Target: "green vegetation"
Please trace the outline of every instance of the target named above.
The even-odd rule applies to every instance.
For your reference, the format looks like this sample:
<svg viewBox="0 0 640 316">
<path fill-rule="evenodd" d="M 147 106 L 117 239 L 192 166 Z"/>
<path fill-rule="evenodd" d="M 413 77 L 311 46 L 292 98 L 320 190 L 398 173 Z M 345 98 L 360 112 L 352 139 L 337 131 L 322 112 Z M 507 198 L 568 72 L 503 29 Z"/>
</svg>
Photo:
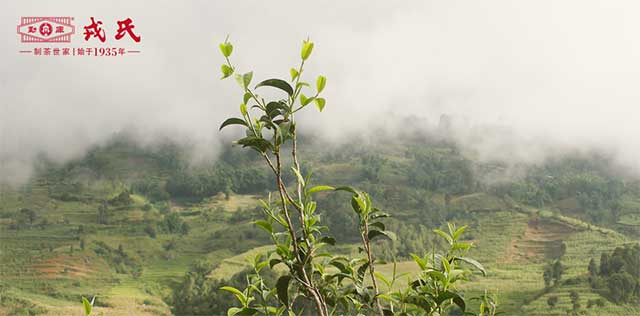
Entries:
<svg viewBox="0 0 640 316">
<path fill-rule="evenodd" d="M 85 158 L 42 170 L 30 182 L 19 188 L 2 187 L 0 201 L 0 303 L 0 314 L 82 315 L 80 298 L 97 296 L 93 314 L 126 315 L 133 309 L 140 315 L 167 315 L 176 310 L 173 297 L 194 263 L 201 259 L 211 263 L 209 278 L 221 284 L 242 285 L 243 275 L 251 272 L 248 259 L 267 250 L 268 236 L 250 223 L 260 218 L 258 196 L 232 193 L 226 200 L 223 190 L 200 200 L 175 197 L 155 200 L 130 186 L 139 181 L 150 178 L 166 185 L 168 178 L 181 170 L 157 162 L 157 152 L 155 148 L 136 149 L 122 134 L 113 141 L 93 150 L 92 155 L 108 162 L 112 170 L 102 174 L 87 168 Z M 325 148 L 307 140 L 302 153 L 319 182 L 336 183 L 345 181 L 344 164 L 351 167 L 347 183 L 367 190 L 375 202 L 393 216 L 386 221 L 386 228 L 399 236 L 395 241 L 380 241 L 373 247 L 375 255 L 390 262 L 396 256 L 398 273 L 415 273 L 419 270 L 408 254 L 440 249 L 445 245 L 431 232 L 445 221 L 470 224 L 464 237 L 475 246 L 469 254 L 485 265 L 489 275 L 464 286 L 472 296 L 481 296 L 486 288 L 498 294 L 499 310 L 508 315 L 565 315 L 572 307 L 570 293 L 573 289 L 579 294 L 580 308 L 586 315 L 632 315 L 638 313 L 637 302 L 617 303 L 608 293 L 607 283 L 594 289 L 589 282 L 589 261 L 594 258 L 599 270 L 601 253 L 612 254 L 614 250 L 637 238 L 632 226 L 612 222 L 599 225 L 591 221 L 586 211 L 563 200 L 548 202 L 543 210 L 516 201 L 508 196 L 497 196 L 493 188 L 481 181 L 484 175 L 474 171 L 477 192 L 464 195 L 451 194 L 448 205 L 443 192 L 434 192 L 410 185 L 408 178 L 412 161 L 405 153 L 428 147 L 460 156 L 455 150 L 441 150 L 454 145 L 435 142 L 407 142 L 377 154 L 386 161 L 379 169 L 376 184 L 362 171 L 373 151 L 365 147 Z M 328 247 L 336 252 L 357 255 L 358 236 L 350 228 L 357 223 L 355 214 L 339 195 L 322 195 L 317 197 L 318 210 L 337 240 L 348 245 Z M 96 242 L 103 242 L 116 252 L 120 244 L 126 254 L 141 263 L 142 273 L 136 280 L 130 272 L 131 267 L 124 265 L 125 273 L 118 273 L 108 257 L 95 254 Z M 620 217 L 638 214 L 635 182 L 625 178 Z M 544 265 L 560 259 L 565 269 L 559 285 L 545 290 L 543 277 Z M 97 215 L 101 206 L 128 189 L 133 203 L 127 206 L 106 205 L 111 215 L 108 224 L 97 224 Z M 226 164 L 231 166 L 236 161 L 258 165 L 255 155 L 231 148 L 221 154 L 219 161 L 232 157 Z M 166 214 L 175 214 L 190 227 L 188 235 L 161 229 Z M 227 302 L 226 308 L 233 304 L 233 296 L 219 291 L 210 291 L 219 297 L 209 302 Z M 375 270 L 388 279 L 393 275 L 393 264 L 389 263 Z M 36 215 L 31 224 L 21 209 L 32 209 Z M 65 190 L 78 199 L 60 200 L 60 194 Z M 547 300 L 557 296 L 556 307 L 550 308 Z M 485 170 L 482 165 L 472 160 L 473 170 Z M 155 227 L 156 237 L 152 238 L 145 228 Z M 123 153 L 138 152 L 136 161 Z M 560 257 L 560 243 L 566 244 L 566 252 Z M 135 170 L 145 168 L 144 174 L 121 170 Z M 187 156 L 180 154 L 185 160 L 175 165 L 187 165 Z M 600 160 L 596 165 L 608 165 L 607 161 Z M 71 244 L 75 249 L 73 255 L 68 254 Z M 580 157 L 589 161 L 597 157 Z M 269 186 L 262 191 L 276 189 Z"/>
<path fill-rule="evenodd" d="M 225 147 L 214 162 L 193 165 L 189 146 L 165 140 L 153 146 L 141 146 L 125 133 L 91 149 L 84 157 L 62 164 L 40 157 L 31 181 L 16 187 L 0 186 L 0 315 L 83 315 L 82 297 L 94 298 L 90 315 L 182 315 L 223 312 L 236 305 L 235 295 L 219 290 L 223 285 L 244 289 L 247 279 L 256 280 L 258 272 L 265 289 L 272 290 L 289 267 L 285 262 L 256 271 L 253 263 L 267 259 L 261 255 L 272 249 L 272 235 L 256 229 L 254 222 L 264 219 L 259 200 L 278 193 L 278 185 L 272 180 L 269 167 L 262 166 L 261 154 Z M 393 216 L 375 225 L 398 236 L 394 241 L 380 236 L 370 242 L 372 258 L 386 261 L 375 266 L 374 274 L 379 290 L 396 294 L 404 288 L 406 278 L 425 281 L 420 261 L 434 264 L 432 253 L 451 255 L 449 242 L 433 233 L 434 228 L 447 231 L 446 222 L 468 227 L 458 242 L 473 245 L 465 256 L 476 258 L 488 270 L 487 276 L 466 275 L 471 282 L 461 283 L 455 292 L 464 294 L 466 311 L 479 311 L 481 301 L 488 314 L 496 301 L 502 315 L 640 315 L 638 296 L 638 239 L 640 235 L 640 181 L 615 168 L 610 158 L 596 154 L 569 154 L 530 166 L 513 166 L 498 162 L 483 162 L 445 139 L 416 131 L 405 131 L 418 136 L 410 139 L 370 139 L 353 136 L 343 145 L 328 145 L 309 135 L 299 134 L 298 156 L 305 158 L 296 171 L 307 176 L 311 170 L 315 182 L 347 185 L 358 188 L 356 198 L 366 198 L 365 191 L 378 208 Z M 350 271 L 345 263 L 344 285 L 360 286 L 368 296 L 366 310 L 377 307 L 370 294 L 373 285 L 368 270 L 360 283 L 358 271 L 367 260 L 362 242 L 361 217 L 345 199 L 346 195 L 320 191 L 312 193 L 316 215 L 337 242 L 324 238 L 324 250 L 341 257 L 362 259 Z M 286 188 L 296 193 L 298 177 L 294 171 L 282 168 L 281 177 Z M 344 272 L 334 264 L 324 269 L 324 277 Z M 312 310 L 308 302 L 296 299 L 292 309 Z M 278 293 L 265 298 L 265 305 L 280 305 Z M 292 302 L 299 292 L 290 287 L 288 297 Z M 281 157 L 283 165 L 293 164 L 292 158 Z M 454 302 L 448 312 L 455 315 L 458 308 Z M 269 207 L 279 207 L 275 197 Z M 294 215 L 293 225 L 301 224 Z"/>
<path fill-rule="evenodd" d="M 321 316 L 350 314 L 355 315 L 449 315 L 453 313 L 466 313 L 468 299 L 458 288 L 458 284 L 467 282 L 473 271 L 467 265 L 487 275 L 482 265 L 474 259 L 465 256 L 473 244 L 460 240 L 467 227 L 448 224 L 448 232 L 437 229 L 433 231 L 447 242 L 446 252 L 442 253 L 410 253 L 420 270 L 415 276 L 407 278 L 406 284 L 398 289 L 395 285 L 405 276 L 398 273 L 395 259 L 391 278 L 374 271 L 382 262 L 375 257 L 373 247 L 376 241 L 384 238 L 394 240 L 396 235 L 387 229 L 382 219 L 390 216 L 373 205 L 369 194 L 349 186 L 334 187 L 325 185 L 310 186 L 311 174 L 303 173 L 297 152 L 297 138 L 299 127 L 293 115 L 314 101 L 321 112 L 327 102 L 319 96 L 326 84 L 326 78 L 319 75 L 316 81 L 316 91 L 308 98 L 301 91 L 310 84 L 301 81 L 304 66 L 314 46 L 313 42 L 305 41 L 302 46 L 300 68 L 291 68 L 291 83 L 281 79 L 267 79 L 257 84 L 255 88 L 270 87 L 286 91 L 288 98 L 277 101 L 267 102 L 249 87 L 254 73 L 237 74 L 236 79 L 243 89 L 244 97 L 239 109 L 243 118 L 229 118 L 222 123 L 220 129 L 230 125 L 244 125 L 246 137 L 239 139 L 236 143 L 252 149 L 263 157 L 275 177 L 279 200 L 272 201 L 271 196 L 261 202 L 265 219 L 253 222 L 268 233 L 274 248 L 264 255 L 258 254 L 253 261 L 253 272 L 247 275 L 246 283 L 243 287 L 225 286 L 220 288 L 234 294 L 240 306 L 227 308 L 227 315 L 296 315 L 311 313 Z M 359 256 L 346 256 L 326 250 L 327 246 L 336 244 L 336 239 L 330 235 L 330 229 L 323 225 L 313 197 L 325 191 L 345 191 L 351 195 L 351 206 L 358 219 L 351 229 L 359 234 Z M 470 170 L 460 177 L 455 177 L 463 164 L 433 164 L 443 159 L 427 156 L 417 161 L 427 162 L 426 168 L 444 169 L 444 174 L 421 174 L 417 181 L 426 182 L 426 188 L 443 187 L 459 193 L 457 184 L 464 183 L 471 178 Z M 363 174 L 367 180 L 377 181 L 384 161 L 374 156 L 362 161 L 368 165 Z M 296 178 L 294 188 L 288 188 L 284 178 L 283 153 L 291 143 L 291 168 Z M 235 70 L 229 59 L 233 46 L 226 41 L 219 46 L 227 62 L 222 68 L 224 80 Z M 485 294 L 479 309 L 481 315 L 496 315 L 496 301 Z M 263 277 L 263 270 L 270 271 L 279 264 L 287 267 L 274 284 Z M 248 111 L 249 102 L 255 103 L 256 111 Z M 257 112 L 261 119 L 251 120 L 251 114 Z M 178 299 L 181 307 L 191 303 Z M 221 313 L 219 309 L 206 312 Z M 188 279 L 188 284 L 193 283 L 193 279 Z"/>
<path fill-rule="evenodd" d="M 589 282 L 593 289 L 603 291 L 612 300 L 619 303 L 640 302 L 640 244 L 616 247 L 612 253 L 603 252 L 600 258 L 599 268 L 593 259 L 589 262 Z"/>
</svg>

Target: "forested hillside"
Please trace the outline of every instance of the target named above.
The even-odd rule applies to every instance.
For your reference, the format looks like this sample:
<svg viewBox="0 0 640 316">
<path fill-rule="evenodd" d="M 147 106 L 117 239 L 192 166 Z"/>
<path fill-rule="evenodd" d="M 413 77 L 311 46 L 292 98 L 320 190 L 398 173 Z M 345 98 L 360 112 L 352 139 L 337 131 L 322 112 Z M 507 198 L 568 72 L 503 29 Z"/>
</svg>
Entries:
<svg viewBox="0 0 640 316">
<path fill-rule="evenodd" d="M 249 260 L 268 249 L 269 236 L 251 224 L 261 217 L 258 200 L 277 190 L 267 168 L 260 163 L 258 155 L 229 147 L 209 163 L 194 163 L 190 156 L 191 148 L 168 140 L 159 145 L 141 145 L 124 133 L 89 151 L 83 158 L 60 164 L 41 156 L 29 183 L 1 188 L 0 201 L 0 315 L 80 315 L 80 296 L 96 297 L 96 311 L 105 315 L 223 315 L 233 302 L 232 294 L 219 291 L 220 286 L 243 283 Z M 341 145 L 321 143 L 311 138 L 303 138 L 304 171 L 312 171 L 312 183 L 352 185 L 369 192 L 380 208 L 391 214 L 386 228 L 398 235 L 397 241 L 378 241 L 373 251 L 388 263 L 396 259 L 399 271 L 411 273 L 417 271 L 411 253 L 427 253 L 445 246 L 432 231 L 449 223 L 469 225 L 465 239 L 475 244 L 470 253 L 488 269 L 488 277 L 474 276 L 467 290 L 478 295 L 486 288 L 498 294 L 499 310 L 508 315 L 632 315 L 640 313 L 640 292 L 638 252 L 640 232 L 640 179 L 619 169 L 605 154 L 565 153 L 535 164 L 508 164 L 497 161 L 483 161 L 442 136 L 422 135 L 403 141 L 391 139 L 374 142 L 356 138 Z M 358 219 L 338 195 L 324 192 L 318 199 L 318 210 L 336 239 L 334 252 L 358 255 L 358 234 L 352 228 Z M 384 265 L 381 274 L 391 275 L 393 264 Z M 296 175 L 289 173 L 284 180 L 292 184 Z M 276 273 L 267 277 L 276 280 Z"/>
</svg>

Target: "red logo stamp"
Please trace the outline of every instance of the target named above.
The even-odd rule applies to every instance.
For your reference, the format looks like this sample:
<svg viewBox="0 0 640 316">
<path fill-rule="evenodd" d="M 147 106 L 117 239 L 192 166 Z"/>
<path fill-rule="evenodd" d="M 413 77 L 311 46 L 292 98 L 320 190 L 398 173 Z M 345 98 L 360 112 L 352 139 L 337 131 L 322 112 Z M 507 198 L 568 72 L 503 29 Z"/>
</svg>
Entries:
<svg viewBox="0 0 640 316">
<path fill-rule="evenodd" d="M 22 43 L 70 43 L 72 35 L 75 33 L 75 28 L 71 23 L 73 19 L 72 17 L 22 17 L 21 22 L 17 27 L 17 33 L 20 35 Z"/>
<path fill-rule="evenodd" d="M 21 43 L 31 43 L 35 44 L 30 48 L 18 50 L 19 54 L 31 54 L 35 56 L 61 56 L 58 58 L 66 58 L 62 56 L 82 56 L 105 57 L 121 56 L 141 53 L 137 46 L 129 48 L 114 45 L 107 42 L 109 40 L 122 41 L 133 41 L 133 45 L 139 44 L 142 38 L 132 18 L 128 17 L 103 24 L 102 19 L 91 16 L 89 20 L 84 20 L 87 24 L 80 27 L 80 38 L 85 38 L 83 45 L 51 45 L 47 43 L 71 43 L 75 33 L 74 17 L 21 17 L 20 24 L 16 27 Z"/>
</svg>

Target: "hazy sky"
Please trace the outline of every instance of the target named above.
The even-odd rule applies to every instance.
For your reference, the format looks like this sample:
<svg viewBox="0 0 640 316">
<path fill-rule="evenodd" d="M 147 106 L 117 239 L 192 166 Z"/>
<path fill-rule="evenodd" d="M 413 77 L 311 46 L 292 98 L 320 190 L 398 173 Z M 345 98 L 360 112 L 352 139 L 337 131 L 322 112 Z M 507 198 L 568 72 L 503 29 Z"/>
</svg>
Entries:
<svg viewBox="0 0 640 316">
<path fill-rule="evenodd" d="M 307 73 L 328 76 L 326 110 L 311 123 L 315 128 L 332 126 L 326 137 L 336 138 L 342 132 L 379 132 L 386 127 L 369 123 L 379 117 L 417 115 L 436 125 L 440 114 L 462 115 L 468 121 L 456 131 L 461 142 L 487 155 L 519 159 L 549 154 L 541 144 L 577 148 L 605 147 L 618 153 L 621 161 L 635 168 L 640 157 L 640 88 L 640 5 L 635 1 L 193 1 L 3 1 L 0 5 L 0 144 L 0 177 L 11 180 L 26 176 L 30 159 L 41 150 L 60 160 L 79 156 L 90 145 L 104 140 L 117 131 L 135 126 L 144 139 L 158 131 L 183 134 L 197 141 L 204 152 L 214 153 L 220 142 L 217 127 L 223 118 L 236 112 L 242 95 L 233 81 L 220 81 L 219 67 L 222 60 L 216 45 L 229 33 L 235 46 L 233 60 L 241 71 L 254 70 L 255 81 L 275 76 L 287 76 L 289 67 L 298 65 L 300 42 L 308 36 L 316 43 Z M 83 40 L 81 34 L 91 15 L 103 21 L 110 45 L 142 50 L 141 54 L 115 58 L 34 56 L 18 54 L 18 50 L 47 45 L 21 44 L 15 30 L 21 16 L 74 16 L 77 33 L 68 47 L 96 46 Z M 132 17 L 143 42 L 113 41 L 116 20 Z M 478 130 L 490 129 L 482 139 L 477 138 Z"/>
</svg>

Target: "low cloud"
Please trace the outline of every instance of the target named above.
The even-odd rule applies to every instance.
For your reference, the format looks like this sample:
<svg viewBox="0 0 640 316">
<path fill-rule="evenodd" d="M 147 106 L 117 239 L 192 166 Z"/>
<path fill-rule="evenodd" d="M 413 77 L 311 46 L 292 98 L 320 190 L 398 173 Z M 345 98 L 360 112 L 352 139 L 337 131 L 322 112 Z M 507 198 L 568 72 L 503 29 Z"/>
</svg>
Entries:
<svg viewBox="0 0 640 316">
<path fill-rule="evenodd" d="M 310 130 L 336 142 L 351 133 L 385 133 L 398 128 L 387 119 L 390 113 L 398 117 L 417 116 L 432 128 L 438 124 L 442 113 L 463 120 L 452 132 L 462 145 L 486 158 L 520 161 L 538 160 L 563 149 L 598 149 L 615 152 L 620 163 L 637 170 L 640 156 L 639 91 L 636 85 L 640 78 L 640 39 L 637 35 L 640 23 L 635 15 L 640 5 L 632 1 L 601 2 L 597 1 L 546 1 L 524 2 L 502 1 L 420 1 L 393 3 L 387 1 L 275 2 L 253 1 L 234 2 L 120 1 L 86 2 L 87 1 L 8 1 L 0 4 L 0 35 L 4 38 L 0 50 L 0 178 L 11 181 L 26 179 L 31 160 L 41 152 L 61 162 L 81 155 L 92 145 L 104 141 L 119 131 L 134 128 L 144 143 L 159 133 L 170 133 L 193 140 L 203 155 L 214 157 L 221 143 L 217 127 L 222 120 L 236 112 L 242 95 L 232 81 L 220 81 L 218 43 L 230 34 L 235 47 L 233 59 L 241 71 L 255 70 L 254 81 L 274 76 L 286 77 L 289 68 L 298 64 L 300 40 L 310 37 L 317 44 L 306 73 L 327 75 L 327 106 L 321 115 L 303 114 L 300 119 L 309 125 Z M 131 16 L 141 37 L 140 54 L 115 58 L 32 56 L 18 54 L 18 50 L 31 44 L 20 44 L 15 30 L 21 16 L 74 16 L 78 34 L 91 16 L 102 19 L 108 32 L 115 32 L 115 21 Z M 94 45 L 76 34 L 71 46 Z M 135 48 L 135 43 L 124 41 L 116 44 Z"/>
</svg>

